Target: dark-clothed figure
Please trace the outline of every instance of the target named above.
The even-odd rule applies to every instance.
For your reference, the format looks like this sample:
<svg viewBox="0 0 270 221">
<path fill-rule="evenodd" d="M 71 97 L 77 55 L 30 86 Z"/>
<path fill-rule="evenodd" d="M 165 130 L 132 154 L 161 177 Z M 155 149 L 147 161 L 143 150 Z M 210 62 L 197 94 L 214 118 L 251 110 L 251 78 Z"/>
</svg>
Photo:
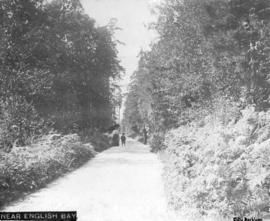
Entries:
<svg viewBox="0 0 270 221">
<path fill-rule="evenodd" d="M 147 142 L 147 131 L 145 127 L 144 127 L 143 131 L 144 139 L 144 143 L 146 146 Z"/>
<path fill-rule="evenodd" d="M 126 145 L 126 138 L 125 133 L 122 133 L 121 137 L 121 141 L 123 147 L 124 146 Z"/>
<path fill-rule="evenodd" d="M 112 138 L 112 146 L 119 146 L 119 134 L 117 133 L 115 133 Z"/>
</svg>

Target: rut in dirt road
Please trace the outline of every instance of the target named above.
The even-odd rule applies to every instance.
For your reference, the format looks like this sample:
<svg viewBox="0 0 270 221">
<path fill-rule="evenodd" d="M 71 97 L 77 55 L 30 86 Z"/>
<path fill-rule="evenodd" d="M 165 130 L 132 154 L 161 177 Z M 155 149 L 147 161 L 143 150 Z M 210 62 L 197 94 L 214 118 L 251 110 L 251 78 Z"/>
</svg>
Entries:
<svg viewBox="0 0 270 221">
<path fill-rule="evenodd" d="M 174 215 L 168 212 L 164 194 L 161 174 L 162 172 L 162 165 L 155 154 L 150 153 L 148 147 L 132 140 L 128 140 L 126 147 L 114 147 L 102 153 L 81 168 L 49 185 L 48 187 L 38 192 L 31 195 L 23 201 L 15 203 L 4 210 L 7 211 L 55 211 L 76 210 L 78 214 L 78 221 L 162 221 L 167 221 L 175 220 Z"/>
</svg>

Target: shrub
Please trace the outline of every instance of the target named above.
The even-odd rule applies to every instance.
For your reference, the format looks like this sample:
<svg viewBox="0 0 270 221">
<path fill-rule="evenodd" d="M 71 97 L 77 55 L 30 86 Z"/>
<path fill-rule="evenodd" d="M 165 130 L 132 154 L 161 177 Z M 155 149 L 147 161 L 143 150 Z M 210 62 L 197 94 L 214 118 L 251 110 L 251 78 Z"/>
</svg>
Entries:
<svg viewBox="0 0 270 221">
<path fill-rule="evenodd" d="M 270 137 L 269 131 L 270 123 L 270 111 L 256 113 L 253 107 L 249 107 L 242 111 L 242 117 L 236 122 L 231 122 L 224 125 L 224 122 L 218 122 L 214 123 L 208 120 L 203 125 L 193 124 L 187 125 L 171 131 L 166 134 L 165 143 L 167 147 L 166 152 L 169 158 L 166 162 L 164 173 L 165 183 L 168 199 L 171 206 L 178 210 L 188 207 L 192 208 L 204 215 L 209 214 L 220 214 L 224 216 L 250 216 L 261 217 L 262 212 L 269 212 L 270 168 L 270 151 L 269 153 Z"/>
<path fill-rule="evenodd" d="M 23 193 L 27 193 L 38 189 L 44 186 L 49 182 L 69 171 L 71 171 L 80 166 L 94 156 L 95 152 L 93 146 L 89 144 L 82 144 L 79 137 L 75 134 L 63 136 L 56 134 L 49 134 L 41 138 L 33 145 L 25 147 L 15 147 L 8 153 L 0 152 L 1 159 L 0 170 L 0 207 L 6 203 L 16 198 Z"/>
<path fill-rule="evenodd" d="M 101 132 L 94 129 L 85 129 L 81 131 L 80 130 L 79 134 L 81 138 L 82 136 L 83 142 L 91 143 L 96 151 L 99 152 L 103 151 L 109 148 L 112 142 L 112 137 L 109 136 L 109 134 L 101 133 Z"/>
<path fill-rule="evenodd" d="M 157 152 L 161 150 L 165 149 L 164 141 L 165 137 L 164 138 L 164 133 L 160 132 L 157 132 L 153 134 L 150 140 L 150 145 L 152 153 L 153 152 Z"/>
</svg>

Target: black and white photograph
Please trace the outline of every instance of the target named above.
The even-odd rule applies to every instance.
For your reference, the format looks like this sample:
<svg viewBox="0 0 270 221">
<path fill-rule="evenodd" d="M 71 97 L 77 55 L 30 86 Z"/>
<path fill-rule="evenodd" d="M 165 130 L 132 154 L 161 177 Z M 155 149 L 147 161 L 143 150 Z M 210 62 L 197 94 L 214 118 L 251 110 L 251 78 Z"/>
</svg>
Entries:
<svg viewBox="0 0 270 221">
<path fill-rule="evenodd" d="M 0 221 L 165 221 L 270 221 L 270 0 L 0 0 Z"/>
</svg>

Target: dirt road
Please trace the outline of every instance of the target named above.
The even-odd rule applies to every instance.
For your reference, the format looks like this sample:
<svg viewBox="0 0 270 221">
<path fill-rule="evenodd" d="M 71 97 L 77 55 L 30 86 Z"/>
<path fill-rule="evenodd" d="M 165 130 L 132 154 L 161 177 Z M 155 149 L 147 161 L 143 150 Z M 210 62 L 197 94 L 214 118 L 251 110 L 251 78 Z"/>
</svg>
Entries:
<svg viewBox="0 0 270 221">
<path fill-rule="evenodd" d="M 128 140 L 126 148 L 120 147 L 114 147 L 102 153 L 81 168 L 49 185 L 47 188 L 43 189 L 38 192 L 31 195 L 23 201 L 17 203 L 6 208 L 5 211 L 30 211 L 67 210 L 78 211 L 78 221 L 167 221 L 178 220 L 167 209 L 165 197 L 163 191 L 163 185 L 161 176 L 162 170 L 162 165 L 155 154 L 150 153 L 148 147 L 132 140 Z"/>
</svg>

